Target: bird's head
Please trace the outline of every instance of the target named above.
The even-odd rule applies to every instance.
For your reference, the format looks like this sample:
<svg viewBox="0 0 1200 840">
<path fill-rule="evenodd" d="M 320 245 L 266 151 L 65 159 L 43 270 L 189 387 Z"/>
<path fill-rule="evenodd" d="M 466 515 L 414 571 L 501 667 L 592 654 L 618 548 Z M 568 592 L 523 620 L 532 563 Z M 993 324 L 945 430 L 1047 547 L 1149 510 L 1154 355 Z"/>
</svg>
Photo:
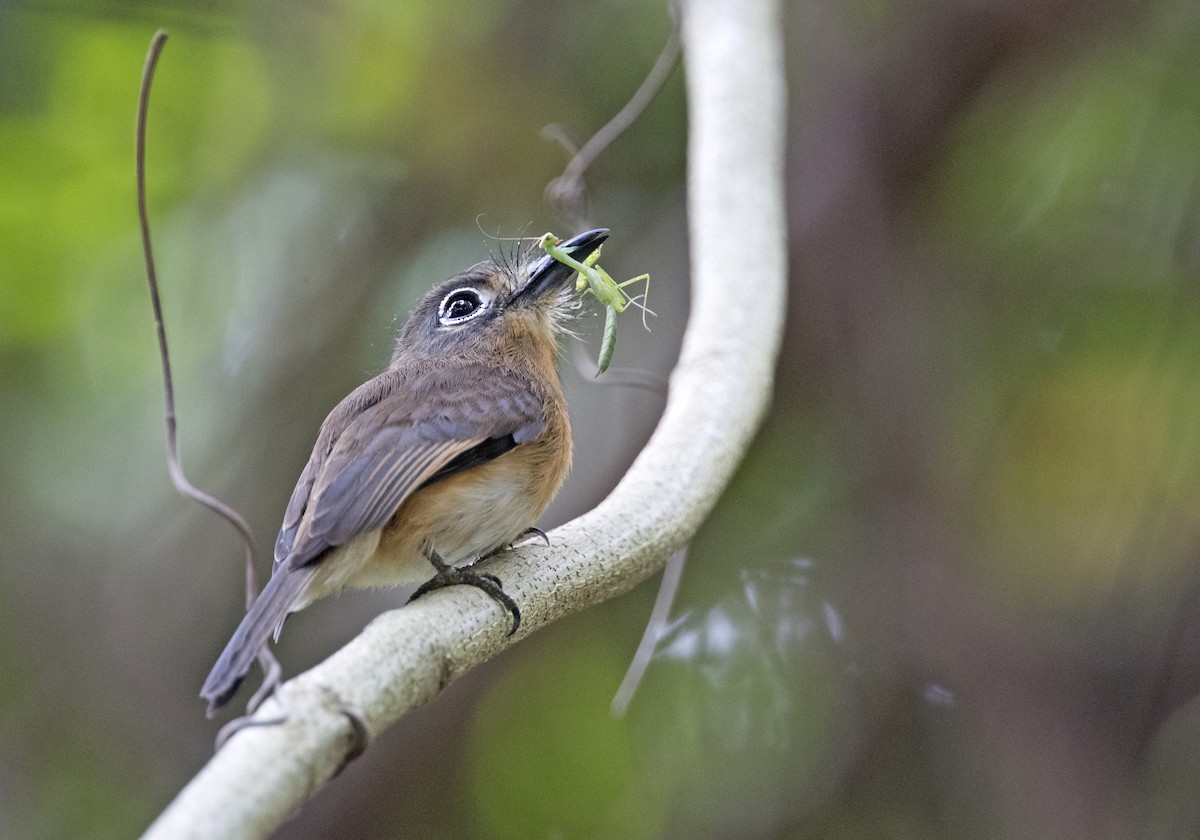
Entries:
<svg viewBox="0 0 1200 840">
<path fill-rule="evenodd" d="M 552 353 L 558 332 L 577 306 L 574 291 L 575 270 L 557 261 L 535 247 L 512 264 L 490 261 L 475 265 L 431 289 L 416 306 L 401 329 L 392 359 L 391 367 L 411 362 L 460 359 L 465 362 L 507 361 L 537 349 Z M 607 229 L 595 229 L 574 237 L 561 244 L 576 260 L 583 261 L 603 244 L 609 233 Z"/>
</svg>

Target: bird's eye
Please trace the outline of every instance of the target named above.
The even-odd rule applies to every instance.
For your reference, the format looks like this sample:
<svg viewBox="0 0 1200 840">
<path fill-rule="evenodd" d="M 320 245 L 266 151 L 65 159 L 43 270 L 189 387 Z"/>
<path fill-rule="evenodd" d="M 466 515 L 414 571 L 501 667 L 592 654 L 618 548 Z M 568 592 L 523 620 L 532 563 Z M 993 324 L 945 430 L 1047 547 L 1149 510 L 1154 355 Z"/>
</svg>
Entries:
<svg viewBox="0 0 1200 840">
<path fill-rule="evenodd" d="M 438 317 L 439 323 L 444 326 L 450 326 L 460 324 L 473 318 L 485 311 L 485 303 L 479 292 L 475 288 L 465 287 L 451 291 L 443 298 L 439 306 Z"/>
</svg>

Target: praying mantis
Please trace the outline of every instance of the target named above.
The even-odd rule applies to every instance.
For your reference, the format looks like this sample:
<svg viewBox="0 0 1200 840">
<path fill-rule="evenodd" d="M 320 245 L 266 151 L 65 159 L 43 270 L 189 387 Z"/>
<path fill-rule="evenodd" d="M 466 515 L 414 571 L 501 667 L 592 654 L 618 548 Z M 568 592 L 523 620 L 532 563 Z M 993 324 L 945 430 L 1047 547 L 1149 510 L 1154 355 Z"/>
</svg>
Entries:
<svg viewBox="0 0 1200 840">
<path fill-rule="evenodd" d="M 638 282 L 645 282 L 645 292 L 640 297 L 645 301 L 648 291 L 650 278 L 648 272 L 618 284 L 598 263 L 600 249 L 595 250 L 582 262 L 571 257 L 567 249 L 560 247 L 561 240 L 552 233 L 548 232 L 538 239 L 538 245 L 555 260 L 578 271 L 576 290 L 580 292 L 590 292 L 605 309 L 606 314 L 596 376 L 603 374 L 607 370 L 615 349 L 616 337 L 616 315 L 625 311 L 631 303 L 642 309 L 644 327 L 646 314 L 654 314 L 641 302 L 625 293 L 624 288 Z"/>
</svg>

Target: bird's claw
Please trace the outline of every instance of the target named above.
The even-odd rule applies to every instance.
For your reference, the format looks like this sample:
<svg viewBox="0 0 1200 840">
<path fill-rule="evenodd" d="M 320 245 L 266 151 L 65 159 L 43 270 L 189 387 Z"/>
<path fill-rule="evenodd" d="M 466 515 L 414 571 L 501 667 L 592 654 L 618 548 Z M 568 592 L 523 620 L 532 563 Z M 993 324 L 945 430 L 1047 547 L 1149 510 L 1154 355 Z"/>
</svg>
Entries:
<svg viewBox="0 0 1200 840">
<path fill-rule="evenodd" d="M 448 565 L 432 547 L 426 547 L 425 554 L 437 571 L 433 577 L 418 587 L 410 597 L 408 603 L 429 592 L 453 585 L 470 585 L 482 590 L 503 606 L 513 616 L 513 623 L 508 635 L 513 635 L 521 624 L 521 613 L 516 603 L 503 589 L 501 580 L 493 574 L 477 572 Z"/>
</svg>

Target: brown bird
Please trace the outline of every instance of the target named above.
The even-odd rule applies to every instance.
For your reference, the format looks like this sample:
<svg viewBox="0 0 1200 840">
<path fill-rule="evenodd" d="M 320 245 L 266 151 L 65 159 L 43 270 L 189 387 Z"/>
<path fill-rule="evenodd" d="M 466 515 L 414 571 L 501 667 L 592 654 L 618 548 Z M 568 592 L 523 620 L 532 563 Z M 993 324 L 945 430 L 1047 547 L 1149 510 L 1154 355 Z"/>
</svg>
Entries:
<svg viewBox="0 0 1200 840">
<path fill-rule="evenodd" d="M 487 591 L 512 612 L 514 633 L 521 614 L 496 577 L 456 566 L 493 554 L 529 532 L 564 481 L 571 461 L 571 427 L 556 370 L 557 336 L 577 305 L 573 270 L 536 251 L 512 265 L 482 262 L 432 289 L 408 316 L 387 369 L 346 396 L 323 422 L 315 446 L 291 496 L 277 541 L 272 575 L 212 669 L 201 691 L 211 714 L 232 697 L 270 636 L 277 635 L 287 615 L 341 589 L 412 583 L 426 577 L 430 563 L 437 572 L 413 596 L 450 584 L 471 584 Z M 604 243 L 609 231 L 600 228 L 577 236 L 561 245 L 581 261 Z"/>
</svg>

